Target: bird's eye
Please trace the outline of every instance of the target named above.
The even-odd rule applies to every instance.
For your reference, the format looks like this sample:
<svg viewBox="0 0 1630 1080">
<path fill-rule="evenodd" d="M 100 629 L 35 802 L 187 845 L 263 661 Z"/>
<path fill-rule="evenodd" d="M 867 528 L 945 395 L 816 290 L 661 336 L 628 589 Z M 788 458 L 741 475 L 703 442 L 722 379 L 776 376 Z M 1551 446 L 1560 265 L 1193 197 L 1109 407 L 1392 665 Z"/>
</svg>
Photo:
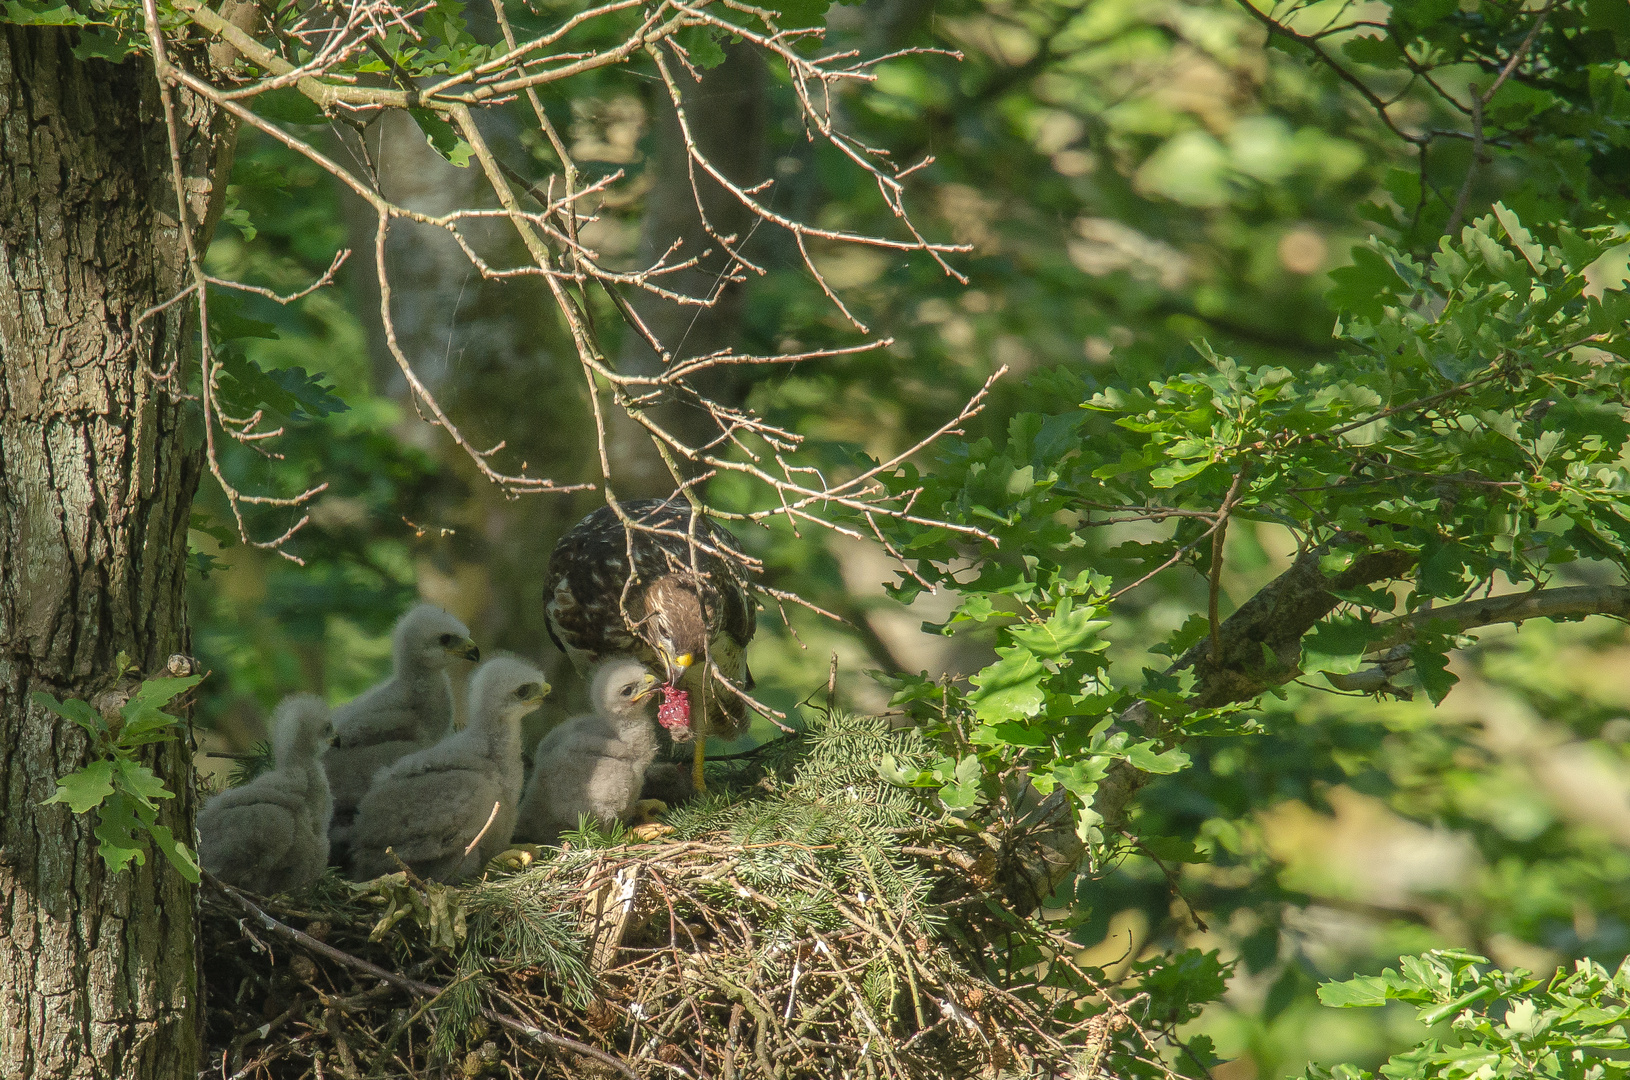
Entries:
<svg viewBox="0 0 1630 1080">
<path fill-rule="evenodd" d="M 534 695 L 538 689 L 537 684 L 530 683 L 520 686 L 515 692 L 515 696 L 520 699 L 524 699 Z"/>
<path fill-rule="evenodd" d="M 625 697 L 631 697 L 635 689 L 634 683 L 629 685 L 625 686 L 621 693 Z"/>
<path fill-rule="evenodd" d="M 445 633 L 440 636 L 438 640 L 441 645 L 446 646 L 451 645 L 454 639 L 452 633 Z"/>
</svg>

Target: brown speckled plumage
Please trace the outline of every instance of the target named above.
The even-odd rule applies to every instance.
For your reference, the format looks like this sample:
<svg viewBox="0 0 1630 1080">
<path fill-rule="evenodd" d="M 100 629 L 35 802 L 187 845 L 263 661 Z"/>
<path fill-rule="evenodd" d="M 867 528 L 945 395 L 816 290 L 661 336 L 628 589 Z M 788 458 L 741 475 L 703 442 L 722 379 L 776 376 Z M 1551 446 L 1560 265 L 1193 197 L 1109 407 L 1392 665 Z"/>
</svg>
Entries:
<svg viewBox="0 0 1630 1080">
<path fill-rule="evenodd" d="M 635 501 L 621 504 L 633 521 L 681 535 L 657 535 L 637 530 L 632 533 L 634 580 L 629 582 L 629 535 L 609 506 L 587 515 L 557 543 L 550 560 L 546 613 L 549 636 L 581 673 L 613 655 L 632 655 L 662 674 L 665 666 L 655 642 L 662 636 L 695 653 L 694 664 L 678 684 L 692 693 L 694 731 L 731 739 L 745 727 L 746 712 L 740 699 L 705 674 L 709 657 L 730 680 L 748 690 L 754 685 L 744 652 L 756 629 L 756 602 L 749 588 L 720 557 L 698 549 L 693 570 L 689 540 L 692 510 L 683 496 Z M 734 539 L 702 518 L 694 531 L 700 541 L 718 549 L 738 549 Z M 626 598 L 626 621 L 618 610 Z"/>
</svg>

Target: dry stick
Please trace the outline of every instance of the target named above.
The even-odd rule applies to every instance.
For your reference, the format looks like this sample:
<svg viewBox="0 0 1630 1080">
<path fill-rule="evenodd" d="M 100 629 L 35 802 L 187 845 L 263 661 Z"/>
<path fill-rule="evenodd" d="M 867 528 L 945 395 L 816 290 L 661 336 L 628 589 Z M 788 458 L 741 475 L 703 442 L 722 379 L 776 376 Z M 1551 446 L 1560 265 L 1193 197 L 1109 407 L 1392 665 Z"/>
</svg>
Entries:
<svg viewBox="0 0 1630 1080">
<path fill-rule="evenodd" d="M 273 551 L 303 566 L 304 561 L 284 550 L 282 545 L 310 520 L 307 514 L 281 536 L 269 541 L 251 541 L 239 506 L 241 502 L 278 506 L 299 506 L 327 488 L 326 482 L 289 499 L 260 496 L 243 496 L 226 479 L 220 467 L 214 429 L 221 416 L 213 396 L 215 379 L 209 329 L 207 281 L 191 223 L 172 86 L 178 83 L 178 70 L 169 62 L 155 1 L 144 0 L 143 11 L 152 48 L 154 74 L 158 81 L 170 155 L 172 183 L 178 206 L 178 225 L 198 302 L 198 323 L 200 331 L 200 395 L 205 433 L 206 464 L 227 498 L 243 544 Z"/>
<path fill-rule="evenodd" d="M 239 1034 L 231 1042 L 227 1050 L 223 1052 L 223 1062 L 230 1060 L 230 1066 L 223 1063 L 223 1077 L 227 1074 L 228 1066 L 235 1073 L 241 1060 L 243 1050 L 249 1043 L 266 1039 L 270 1034 L 292 1018 L 307 1005 L 305 999 L 297 994 L 287 1010 L 261 1026 Z"/>
<path fill-rule="evenodd" d="M 337 1006 L 330 1004 L 325 1010 L 325 1030 L 333 1041 L 340 1055 L 342 1076 L 347 1080 L 362 1080 L 355 1059 L 341 1028 L 340 1011 Z"/>
<path fill-rule="evenodd" d="M 755 216 L 766 222 L 778 225 L 797 236 L 807 236 L 902 251 L 926 251 L 936 257 L 945 252 L 966 252 L 972 250 L 971 245 L 933 243 L 918 237 L 912 241 L 904 241 L 809 226 L 773 211 L 727 177 L 700 152 L 683 109 L 683 98 L 661 53 L 652 46 L 647 46 L 647 52 L 662 78 L 670 98 L 676 109 L 676 119 L 691 160 Z M 876 167 L 868 162 L 861 165 L 876 176 Z M 740 28 L 732 27 L 733 31 L 746 38 L 749 34 Z"/>
<path fill-rule="evenodd" d="M 1484 141 L 1485 140 L 1483 114 L 1485 99 L 1479 92 L 1475 84 L 1470 84 L 1471 96 L 1470 109 L 1473 128 L 1473 143 L 1470 162 L 1445 229 L 1445 235 L 1452 239 L 1458 231 L 1466 209 L 1471 189 L 1483 161 Z"/>
<path fill-rule="evenodd" d="M 1150 580 L 1179 561 L 1191 550 L 1216 532 L 1221 522 L 1214 519 L 1211 527 L 1194 539 L 1180 547 L 1162 564 L 1131 583 L 1116 590 L 1105 597 L 1107 603 L 1115 600 Z M 1207 516 L 1216 517 L 1208 512 Z"/>
<path fill-rule="evenodd" d="M 427 387 L 412 369 L 411 363 L 397 340 L 394 320 L 391 312 L 392 292 L 386 265 L 386 239 L 390 215 L 380 211 L 377 221 L 375 239 L 375 268 L 380 290 L 380 311 L 388 349 L 417 399 L 430 409 L 434 424 L 442 428 L 466 453 L 482 473 L 508 495 L 546 492 L 563 493 L 593 489 L 593 483 L 558 485 L 551 479 L 501 474 L 486 461 L 497 447 L 485 452 L 476 449 L 452 422 Z"/>
<path fill-rule="evenodd" d="M 116 358 L 130 348 L 133 343 L 134 331 L 149 319 L 189 297 L 199 287 L 195 281 L 180 290 L 176 295 L 147 309 L 133 321 L 130 328 L 132 335 L 132 341 L 127 341 L 120 351 L 112 358 Z"/>
<path fill-rule="evenodd" d="M 500 809 L 501 801 L 495 801 L 494 805 L 488 819 L 481 829 L 463 851 L 463 857 L 467 858 L 472 853 L 489 830 L 496 819 Z"/>
<path fill-rule="evenodd" d="M 448 230 L 458 239 L 460 235 L 452 223 L 462 216 L 501 214 L 510 217 L 520 232 L 541 273 L 547 278 L 557 304 L 565 315 L 591 386 L 595 376 L 606 379 L 615 387 L 667 385 L 693 396 L 697 396 L 676 380 L 705 366 L 726 363 L 770 363 L 788 362 L 787 358 L 738 358 L 721 356 L 696 360 L 677 372 L 669 371 L 653 378 L 621 375 L 609 368 L 588 339 L 588 333 L 572 299 L 560 289 L 560 272 L 555 270 L 548 250 L 529 226 L 537 217 L 520 211 L 503 177 L 503 171 L 470 123 L 467 107 L 452 102 L 485 100 L 500 90 L 522 89 L 564 77 L 573 71 L 587 67 L 569 65 L 537 75 L 528 76 L 520 80 L 524 85 L 507 86 L 491 83 L 478 87 L 474 94 L 468 96 L 450 95 L 443 101 L 427 102 L 450 113 L 470 142 L 504 206 L 501 211 L 463 211 L 437 218 L 417 213 L 392 204 L 309 146 L 279 130 L 267 130 L 269 134 L 320 165 L 346 183 L 372 204 L 381 218 L 381 232 L 389 218 L 402 217 Z M 266 47 L 230 25 L 194 0 L 184 0 L 184 6 L 200 25 L 228 39 L 253 61 L 276 73 L 278 78 L 295 77 L 298 70 Z M 891 462 L 841 484 L 834 490 L 818 490 L 770 475 L 760 470 L 734 463 L 720 463 L 714 467 L 734 467 L 773 487 L 786 504 L 788 494 L 795 499 L 794 510 L 818 501 L 833 501 L 834 497 L 870 481 L 877 472 L 890 467 Z M 405 98 L 397 100 L 402 91 L 383 92 L 372 88 L 341 86 L 294 78 L 302 91 L 327 104 L 394 106 L 407 103 Z M 660 25 L 655 21 L 670 8 L 664 7 L 644 23 L 641 28 L 611 52 L 626 57 L 661 40 L 697 17 L 693 11 Z M 879 506 L 874 500 L 881 490 L 874 489 L 835 499 L 841 506 L 858 511 L 871 510 L 878 514 L 921 524 L 943 525 L 982 539 L 989 539 L 980 529 L 934 522 L 895 508 Z M 435 420 L 455 438 L 488 477 L 511 493 L 526 490 L 550 490 L 550 485 L 530 477 L 500 477 L 487 464 L 488 453 L 466 445 L 444 415 L 437 415 Z M 777 441 L 774 429 L 758 418 L 724 409 L 699 397 L 699 401 L 726 427 L 724 436 L 735 439 L 734 429 L 738 428 L 758 434 L 772 442 Z M 265 130 L 273 127 L 227 98 L 226 94 L 176 68 L 175 75 L 191 89 L 252 125 Z M 822 72 L 808 61 L 788 53 L 784 45 L 778 44 L 779 38 L 759 40 L 755 37 L 755 42 L 778 53 L 798 67 L 801 78 L 842 79 L 856 77 L 852 72 Z M 693 461 L 704 457 L 647 421 L 655 435 Z M 564 274 L 581 280 L 586 266 L 591 275 L 607 284 L 618 275 L 611 275 L 577 258 L 575 270 Z M 564 211 L 567 218 L 567 243 L 573 243 L 569 235 L 575 231 L 571 202 L 579 193 L 568 191 Z M 629 6 L 622 3 L 612 3 L 573 18 L 580 21 L 596 14 L 604 14 Z M 457 83 L 467 81 L 468 76 L 461 76 L 421 94 L 421 99 L 431 97 Z M 526 52 L 558 38 L 558 30 L 553 38 L 547 35 L 511 51 Z M 964 410 L 958 421 L 978 412 L 984 395 L 982 391 Z M 516 57 L 491 62 L 484 72 L 513 67 Z M 440 410 L 422 387 L 415 387 L 415 394 L 437 414 Z M 836 238 L 841 236 L 806 227 L 802 230 L 809 235 Z M 918 236 L 917 243 L 898 246 L 935 249 L 936 245 L 924 245 Z M 638 281 L 636 277 L 628 277 L 629 282 L 651 288 L 649 281 Z M 604 449 L 601 445 L 602 473 L 608 472 Z M 694 162 L 711 173 L 712 169 L 704 159 Z M 616 62 L 618 57 L 607 54 L 595 59 Z M 749 199 L 750 209 L 763 210 L 761 205 Z M 898 183 L 886 181 L 884 187 L 895 191 Z M 387 280 L 382 283 L 382 293 L 388 291 L 389 285 Z M 857 237 L 862 242 L 873 242 L 873 238 Z M 878 241 L 887 246 L 897 246 L 894 242 Z M 379 237 L 376 233 L 376 263 Z M 400 365 L 403 358 L 398 354 L 395 358 Z M 917 452 L 921 444 L 906 453 Z M 882 183 L 888 179 L 878 174 Z M 391 328 L 387 320 L 387 337 Z M 408 372 L 410 384 L 415 381 Z M 597 415 L 597 428 L 602 425 Z M 570 170 L 570 160 L 564 162 Z M 557 487 L 552 490 L 569 490 Z"/>
<path fill-rule="evenodd" d="M 707 662 L 715 680 L 722 684 L 744 703 L 771 721 L 779 730 L 788 735 L 799 734 L 798 729 L 789 726 L 784 722 L 788 715 L 763 703 L 754 698 L 725 675 L 715 662 L 710 659 Z"/>
<path fill-rule="evenodd" d="M 527 87 L 525 91 L 530 105 L 541 129 L 545 134 L 561 163 L 564 175 L 565 197 L 563 211 L 568 241 L 575 247 L 578 242 L 577 213 L 575 200 L 578 180 L 578 171 L 575 161 L 549 119 L 535 88 Z M 504 0 L 492 0 L 495 16 L 511 53 L 517 52 L 516 40 L 503 7 Z M 634 6 L 639 0 L 621 0 L 625 5 Z M 519 66 L 510 69 L 518 74 L 525 73 Z M 559 33 L 565 33 L 564 27 Z"/>
<path fill-rule="evenodd" d="M 1239 499 L 1249 471 L 1249 462 L 1242 459 L 1237 473 L 1218 511 L 1216 525 L 1213 532 L 1212 557 L 1209 578 L 1209 591 L 1208 604 L 1212 663 L 1221 663 L 1219 606 L 1220 580 L 1223 563 L 1223 548 L 1229 518 L 1233 508 Z"/>
<path fill-rule="evenodd" d="M 1471 92 L 1470 110 L 1473 128 L 1473 146 L 1471 159 L 1450 218 L 1445 228 L 1445 234 L 1452 238 L 1458 229 L 1463 218 L 1472 185 L 1482 163 L 1485 140 L 1484 129 L 1484 110 L 1530 49 L 1559 0 L 1551 0 L 1541 12 L 1525 37 L 1487 91 L 1480 93 L 1474 83 L 1468 87 Z"/>
<path fill-rule="evenodd" d="M 203 879 L 215 890 L 244 909 L 265 928 L 331 960 L 384 981 L 415 997 L 434 998 L 442 994 L 445 989 L 407 977 L 345 952 L 277 920 L 236 889 L 204 870 Z M 639 1080 L 626 1063 L 600 1049 L 567 1037 L 547 1032 L 482 1005 L 481 1012 L 490 1021 L 537 1042 L 563 1049 L 598 1062 L 630 1080 Z"/>
<path fill-rule="evenodd" d="M 1209 927 L 1183 891 L 1177 873 L 1163 860 L 1146 846 L 1140 838 L 1122 826 L 1118 831 L 1128 840 L 1145 856 L 1155 863 L 1164 875 L 1173 894 L 1182 902 L 1199 930 L 1203 933 L 1209 931 Z"/>
<path fill-rule="evenodd" d="M 1397 126 L 1387 111 L 1391 104 L 1384 101 L 1356 75 L 1336 62 L 1329 52 L 1323 48 L 1318 38 L 1301 34 L 1257 8 L 1251 0 L 1238 0 L 1239 5 L 1250 15 L 1264 24 L 1270 36 L 1277 33 L 1305 46 L 1339 77 L 1357 90 L 1376 111 L 1383 122 L 1397 137 L 1412 145 L 1422 145 L 1427 137 L 1422 135 L 1412 135 Z"/>
<path fill-rule="evenodd" d="M 371 205 L 379 216 L 381 233 L 390 218 L 398 217 L 446 230 L 459 214 L 435 217 L 418 213 L 392 204 L 325 155 L 235 102 L 227 100 L 214 87 L 181 68 L 170 65 L 170 74 L 183 85 L 310 160 L 338 179 Z M 491 468 L 486 459 L 489 454 L 473 447 L 441 410 L 439 405 L 413 372 L 398 346 L 391 351 L 418 398 L 430 406 L 438 423 L 471 458 L 482 473 L 506 491 L 549 491 L 560 493 L 593 489 L 593 484 L 561 485 L 531 477 L 501 475 Z M 236 501 L 285 505 L 295 501 L 236 495 Z M 283 543 L 306 522 L 304 518 L 279 540 L 257 544 L 264 547 Z M 384 312 L 388 344 L 394 345 L 394 324 Z M 376 271 L 383 266 L 379 239 L 376 235 Z M 379 274 L 382 296 L 390 292 L 388 277 Z M 297 501 L 309 498 L 324 488 L 320 487 L 298 496 Z"/>
<path fill-rule="evenodd" d="M 253 293 L 264 297 L 282 305 L 287 305 L 305 297 L 332 283 L 336 272 L 348 259 L 352 253 L 352 249 L 342 249 L 337 253 L 328 269 L 312 284 L 292 294 L 280 294 L 269 288 L 251 285 L 206 275 L 206 282 L 220 287 Z"/>
<path fill-rule="evenodd" d="M 749 463 L 720 459 L 688 446 L 648 418 L 641 410 L 624 406 L 629 415 L 648 429 L 652 436 L 686 458 L 719 469 L 744 472 L 782 494 L 791 492 L 798 497 L 796 508 L 816 502 L 834 502 L 851 509 L 874 512 L 913 523 L 939 525 L 983 539 L 992 539 L 981 529 L 920 518 L 905 511 L 868 502 L 854 496 L 838 497 L 839 493 L 889 469 L 944 434 L 951 433 L 956 424 L 980 412 L 992 381 L 1006 371 L 1004 367 L 970 400 L 956 419 L 890 462 L 880 465 L 834 488 L 814 489 L 775 477 Z M 651 381 L 617 374 L 594 354 L 581 325 L 557 281 L 550 277 L 549 284 L 570 326 L 597 411 L 598 397 L 593 375 L 604 377 L 615 387 L 637 385 Z M 540 265 L 547 265 L 549 256 L 527 229 L 520 230 Z M 746 516 L 714 512 L 717 517 L 752 521 L 784 512 L 779 509 Z M 466 128 L 466 134 L 486 166 L 488 157 L 483 143 Z M 743 419 L 745 425 L 763 436 L 767 428 L 760 421 Z M 601 435 L 602 473 L 609 475 L 609 468 Z M 499 196 L 510 206 L 513 196 L 505 184 Z M 665 463 L 674 471 L 677 465 L 664 454 Z M 494 160 L 491 171 L 502 175 Z M 819 521 L 823 526 L 832 527 L 831 522 Z M 698 397 L 706 405 L 707 399 Z"/>
</svg>

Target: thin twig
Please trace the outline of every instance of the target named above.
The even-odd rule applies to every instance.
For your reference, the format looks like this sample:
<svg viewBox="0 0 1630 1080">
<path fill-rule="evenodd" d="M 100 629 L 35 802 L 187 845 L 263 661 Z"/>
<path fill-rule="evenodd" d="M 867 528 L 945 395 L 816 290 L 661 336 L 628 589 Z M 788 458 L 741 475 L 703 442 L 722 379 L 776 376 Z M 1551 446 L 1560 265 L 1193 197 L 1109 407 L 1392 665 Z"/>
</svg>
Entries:
<svg viewBox="0 0 1630 1080">
<path fill-rule="evenodd" d="M 1241 496 L 1250 468 L 1249 461 L 1241 455 L 1236 474 L 1217 513 L 1215 526 L 1212 532 L 1212 557 L 1209 575 L 1208 605 L 1212 663 L 1221 663 L 1219 604 L 1220 586 L 1224 546 L 1230 515 Z"/>
<path fill-rule="evenodd" d="M 467 858 L 476 848 L 489 830 L 498 815 L 501 805 L 501 801 L 495 801 L 486 823 L 465 848 L 462 857 Z"/>
<path fill-rule="evenodd" d="M 274 918 L 239 891 L 204 871 L 203 878 L 213 889 L 245 910 L 265 928 L 331 960 L 384 981 L 415 997 L 434 998 L 444 993 L 445 989 L 409 978 L 338 949 Z M 480 1010 L 489 1021 L 532 1039 L 588 1058 L 631 1080 L 640 1080 L 627 1064 L 606 1052 L 573 1039 L 547 1032 L 484 1006 Z"/>
</svg>

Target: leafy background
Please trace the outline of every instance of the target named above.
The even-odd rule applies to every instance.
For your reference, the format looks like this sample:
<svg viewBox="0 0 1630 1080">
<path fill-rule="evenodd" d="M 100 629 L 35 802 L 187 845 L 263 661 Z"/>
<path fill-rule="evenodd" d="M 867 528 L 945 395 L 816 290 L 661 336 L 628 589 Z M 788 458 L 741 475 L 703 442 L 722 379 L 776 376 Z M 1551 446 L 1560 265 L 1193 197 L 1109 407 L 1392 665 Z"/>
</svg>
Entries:
<svg viewBox="0 0 1630 1080">
<path fill-rule="evenodd" d="M 965 289 L 925 265 L 870 252 L 822 252 L 822 265 L 858 317 L 897 338 L 888 353 L 791 369 L 749 388 L 759 410 L 826 443 L 833 463 L 906 447 L 953 412 L 999 364 L 1011 370 L 967 440 L 1008 441 L 1016 414 L 1065 415 L 1088 447 L 1109 437 L 1111 416 L 1073 408 L 1093 395 L 1213 370 L 1197 341 L 1251 370 L 1268 364 L 1298 375 L 1339 360 L 1333 287 L 1345 307 L 1385 287 L 1387 267 L 1350 252 L 1372 233 L 1419 259 L 1436 247 L 1472 160 L 1467 138 L 1429 139 L 1426 153 L 1385 125 L 1361 92 L 1313 54 L 1322 49 L 1363 85 L 1403 97 L 1390 112 L 1405 134 L 1467 128 L 1442 93 L 1488 82 L 1487 59 L 1526 34 L 1536 10 L 1478 0 L 1284 6 L 1274 11 L 1309 39 L 1269 38 L 1253 11 L 1221 0 L 949 1 L 831 8 L 832 42 L 880 52 L 907 42 L 957 47 L 966 58 L 902 57 L 843 102 L 846 123 L 905 158 L 934 154 L 911 197 L 938 235 L 971 244 Z M 1630 642 L 1619 623 L 1594 621 L 1490 632 L 1448 661 L 1458 683 L 1443 702 L 1378 700 L 1298 683 L 1184 749 L 1194 765 L 1158 778 L 1140 797 L 1138 832 L 1175 841 L 1156 852 L 1127 847 L 1055 901 L 1075 919 L 1083 958 L 1114 973 L 1161 954 L 1182 956 L 1197 1001 L 1208 978 L 1223 995 L 1186 1026 L 1213 1039 L 1229 1080 L 1297 1074 L 1309 1060 L 1372 1066 L 1425 1034 L 1406 1003 L 1342 1012 L 1319 1005 L 1316 984 L 1397 965 L 1399 954 L 1452 946 L 1541 972 L 1586 954 L 1612 970 L 1630 950 Z M 210 749 L 247 750 L 281 694 L 312 689 L 340 702 L 380 675 L 392 618 L 420 594 L 466 618 L 479 643 L 560 664 L 541 632 L 542 573 L 553 539 L 599 496 L 502 500 L 415 417 L 382 347 L 366 266 L 342 269 L 339 285 L 286 307 L 245 296 L 218 328 L 232 386 L 281 412 L 289 426 L 277 463 L 233 447 L 226 468 L 239 486 L 289 493 L 330 482 L 293 549 L 305 566 L 227 542 L 225 499 L 205 485 L 193 531 L 195 652 L 214 674 L 199 687 Z M 409 236 L 394 249 L 409 349 L 462 428 L 566 479 L 589 477 L 592 436 L 570 353 L 525 284 L 485 284 Z M 1555 4 L 1543 78 L 1510 80 L 1490 104 L 1489 157 L 1467 186 L 1468 221 L 1500 200 L 1527 223 L 1622 224 L 1630 167 L 1630 21 L 1619 3 Z M 748 538 L 778 584 L 846 616 L 852 628 L 766 612 L 752 664 L 772 703 L 789 708 L 821 684 L 834 650 L 853 704 L 882 709 L 895 689 L 862 673 L 972 673 L 996 658 L 989 627 L 951 635 L 922 631 L 953 619 L 954 597 L 887 593 L 896 578 L 872 547 L 779 532 Z M 282 147 L 244 131 L 233 176 L 233 205 L 208 256 L 213 272 L 286 291 L 304 287 L 345 247 L 366 247 L 367 222 L 332 181 Z M 545 101 L 590 172 L 629 171 L 595 229 L 601 251 L 635 258 L 644 171 L 656 157 L 652 88 L 635 73 Z M 783 199 L 827 225 L 863 228 L 888 212 L 840 161 L 810 148 L 773 76 L 764 154 Z M 1077 625 L 1111 672 L 1136 672 L 1207 603 L 1203 573 L 1181 564 Z M 851 341 L 813 285 L 773 245 L 742 311 L 743 347 L 770 352 Z M 1222 582 L 1224 613 L 1288 566 L 1295 547 L 1283 525 L 1241 519 L 1230 528 Z M 1145 522 L 1083 532 L 1059 591 L 1084 569 L 1131 581 L 1145 545 L 1168 543 L 1172 529 Z M 444 1 L 427 47 L 463 63 L 492 35 L 476 13 Z M 462 175 L 426 151 L 386 166 L 411 197 L 457 199 Z M 510 160 L 547 170 L 549 150 L 501 126 L 494 131 Z M 1553 568 L 1561 582 L 1614 580 L 1589 559 Z M 294 101 L 276 119 L 317 140 L 329 137 Z M 514 19 L 558 20 L 572 5 L 543 3 Z M 564 716 L 577 692 L 562 671 L 554 709 Z M 709 494 L 725 506 L 753 497 L 720 483 Z"/>
</svg>

